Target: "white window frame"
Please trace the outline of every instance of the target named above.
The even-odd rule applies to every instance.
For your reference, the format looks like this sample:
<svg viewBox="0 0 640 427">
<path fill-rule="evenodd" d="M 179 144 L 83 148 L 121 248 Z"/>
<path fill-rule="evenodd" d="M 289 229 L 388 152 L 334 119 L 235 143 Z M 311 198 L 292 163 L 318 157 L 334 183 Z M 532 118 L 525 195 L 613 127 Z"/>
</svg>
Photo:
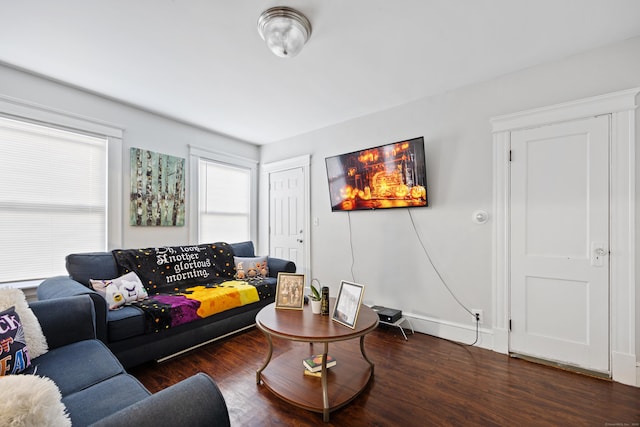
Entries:
<svg viewBox="0 0 640 427">
<path fill-rule="evenodd" d="M 236 167 L 250 170 L 250 182 L 251 187 L 250 192 L 250 239 L 256 246 L 258 217 L 257 212 L 258 170 L 258 161 L 231 154 L 202 148 L 189 145 L 190 171 L 190 189 L 188 192 L 191 196 L 189 200 L 189 212 L 188 216 L 189 242 L 192 244 L 198 244 L 200 226 L 199 213 L 199 198 L 200 190 L 199 185 L 200 173 L 199 163 L 200 159 L 227 165 L 231 167 Z"/>
<path fill-rule="evenodd" d="M 88 118 L 27 101 L 6 96 L 0 94 L 0 115 L 8 118 L 25 121 L 30 121 L 70 131 L 107 138 L 107 156 L 108 166 L 107 170 L 106 235 L 107 249 L 121 247 L 123 239 L 123 189 L 122 185 L 123 167 L 122 141 L 124 132 L 122 128 L 99 120 Z M 9 287 L 26 288 L 36 286 L 42 281 L 5 282 L 2 286 Z"/>
</svg>

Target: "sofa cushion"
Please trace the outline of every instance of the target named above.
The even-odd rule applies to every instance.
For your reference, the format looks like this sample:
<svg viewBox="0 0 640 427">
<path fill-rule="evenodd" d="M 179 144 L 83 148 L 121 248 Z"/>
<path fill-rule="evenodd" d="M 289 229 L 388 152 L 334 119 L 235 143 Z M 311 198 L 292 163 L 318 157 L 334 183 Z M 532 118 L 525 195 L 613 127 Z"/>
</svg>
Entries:
<svg viewBox="0 0 640 427">
<path fill-rule="evenodd" d="M 118 310 L 108 312 L 107 317 L 107 323 L 109 342 L 120 341 L 132 337 L 144 334 L 145 332 L 145 315 L 143 311 L 136 307 L 127 305 Z"/>
<path fill-rule="evenodd" d="M 54 382 L 47 378 L 33 375 L 14 375 L 0 379 L 0 426 L 19 427 L 48 426 L 55 427 L 70 427 L 71 423 L 65 407 L 62 403 L 60 393 Z"/>
<path fill-rule="evenodd" d="M 39 357 L 33 359 L 31 368 L 26 372 L 48 377 L 55 382 L 63 396 L 82 390 L 107 379 L 124 372 L 123 367 L 116 358 L 100 340 L 85 340 L 76 342 L 54 349 Z"/>
<path fill-rule="evenodd" d="M 87 253 L 71 254 L 66 257 L 66 268 L 69 274 L 72 279 L 83 284 L 90 288 L 90 279 L 111 279 L 119 276 L 113 256 L 110 252 L 94 252 L 92 253 Z"/>
<path fill-rule="evenodd" d="M 269 277 L 264 279 L 260 282 L 264 285 L 268 285 L 273 291 L 273 295 L 275 295 L 275 291 L 277 284 L 277 278 Z"/>
<path fill-rule="evenodd" d="M 6 310 L 0 312 L 0 376 L 20 373 L 28 368 L 31 364 L 23 327 L 20 321 L 20 318 L 16 312 L 15 307 L 11 307 Z"/>
<path fill-rule="evenodd" d="M 144 399 L 151 394 L 134 378 L 127 374 L 121 374 L 105 380 L 84 389 L 80 391 L 63 396 L 62 402 L 68 409 L 73 426 L 87 426 L 108 416 L 128 406 Z"/>
<path fill-rule="evenodd" d="M 255 251 L 254 246 L 252 241 L 246 241 L 244 242 L 235 243 L 229 244 L 232 248 L 234 256 L 243 257 L 255 257 Z"/>
</svg>

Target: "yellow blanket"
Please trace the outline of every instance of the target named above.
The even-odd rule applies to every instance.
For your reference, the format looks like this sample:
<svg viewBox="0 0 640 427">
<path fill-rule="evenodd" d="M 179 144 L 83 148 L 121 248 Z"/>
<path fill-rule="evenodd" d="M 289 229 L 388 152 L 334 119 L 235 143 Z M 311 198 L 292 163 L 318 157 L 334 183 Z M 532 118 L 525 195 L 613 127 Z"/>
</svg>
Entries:
<svg viewBox="0 0 640 427">
<path fill-rule="evenodd" d="M 196 286 L 185 290 L 189 292 L 181 295 L 201 303 L 197 311 L 198 316 L 203 318 L 233 308 L 259 301 L 259 296 L 256 287 L 248 284 L 242 281 L 228 281 L 216 287 L 212 288 L 208 288 L 204 286 Z"/>
</svg>

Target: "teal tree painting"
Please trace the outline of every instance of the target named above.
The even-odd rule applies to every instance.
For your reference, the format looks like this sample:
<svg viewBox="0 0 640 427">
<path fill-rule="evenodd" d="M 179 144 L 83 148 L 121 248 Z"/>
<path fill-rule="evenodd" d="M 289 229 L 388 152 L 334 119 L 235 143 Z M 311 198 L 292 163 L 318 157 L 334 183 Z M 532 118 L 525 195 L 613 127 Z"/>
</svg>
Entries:
<svg viewBox="0 0 640 427">
<path fill-rule="evenodd" d="M 136 148 L 130 148 L 131 170 L 130 221 L 130 225 L 139 226 L 184 226 L 185 216 L 185 159 Z"/>
</svg>

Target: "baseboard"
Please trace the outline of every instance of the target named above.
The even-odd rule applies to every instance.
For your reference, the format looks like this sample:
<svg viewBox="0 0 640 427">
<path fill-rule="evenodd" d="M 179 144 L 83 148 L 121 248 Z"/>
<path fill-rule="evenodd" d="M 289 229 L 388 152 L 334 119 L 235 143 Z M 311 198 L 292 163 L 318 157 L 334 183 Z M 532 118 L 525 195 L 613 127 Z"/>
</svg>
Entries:
<svg viewBox="0 0 640 427">
<path fill-rule="evenodd" d="M 415 331 L 464 344 L 472 344 L 476 338 L 476 326 L 471 322 L 468 324 L 462 324 L 405 312 L 402 314 L 411 321 Z M 484 328 L 481 324 L 478 330 L 478 341 L 473 345 L 486 349 L 493 350 L 493 330 Z"/>
<path fill-rule="evenodd" d="M 505 354 L 509 354 L 509 329 L 494 328 L 493 332 L 494 336 L 494 345 L 493 350 L 500 353 Z"/>
<path fill-rule="evenodd" d="M 640 368 L 637 363 L 635 355 L 631 354 L 616 352 L 612 352 L 611 364 L 612 372 L 612 379 L 617 382 L 633 386 L 640 387 Z"/>
</svg>

